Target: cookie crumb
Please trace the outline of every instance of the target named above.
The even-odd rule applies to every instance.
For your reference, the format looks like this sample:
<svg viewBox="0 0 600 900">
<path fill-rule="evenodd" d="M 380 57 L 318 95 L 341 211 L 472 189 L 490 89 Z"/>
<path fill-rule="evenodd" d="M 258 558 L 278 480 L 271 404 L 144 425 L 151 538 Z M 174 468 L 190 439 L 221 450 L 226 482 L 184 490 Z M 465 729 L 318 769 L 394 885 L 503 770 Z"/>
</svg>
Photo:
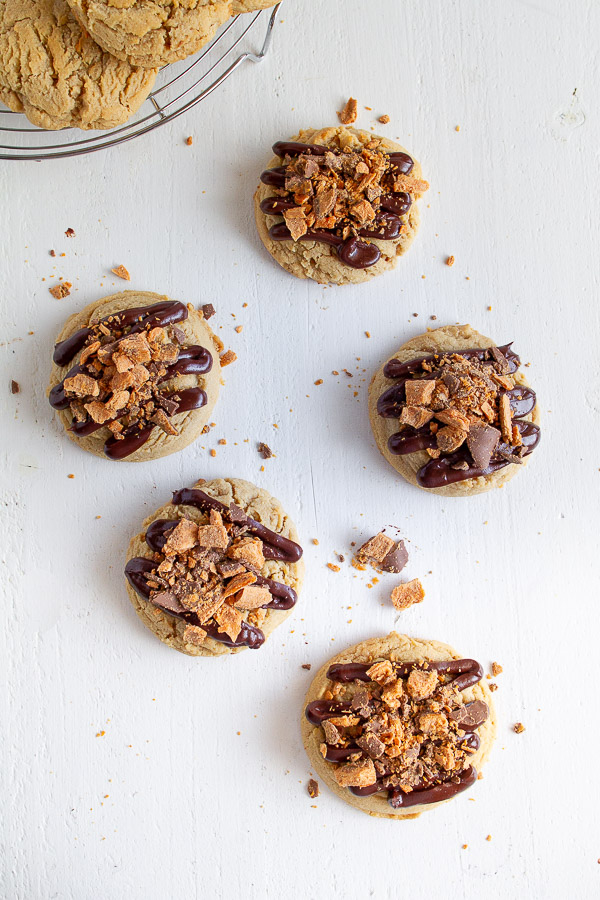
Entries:
<svg viewBox="0 0 600 900">
<path fill-rule="evenodd" d="M 227 366 L 237 360 L 237 356 L 233 350 L 229 349 L 220 357 L 220 363 L 221 367 Z"/>
<path fill-rule="evenodd" d="M 458 125 L 455 126 L 455 131 L 458 132 L 460 131 L 460 126 Z"/>
<path fill-rule="evenodd" d="M 56 251 L 53 249 L 52 248 L 49 252 L 49 255 L 52 257 L 56 257 Z"/>
<path fill-rule="evenodd" d="M 525 731 L 525 727 L 522 723 L 518 722 L 513 727 L 513 731 L 518 734 L 522 733 Z"/>
<path fill-rule="evenodd" d="M 239 325 L 235 327 L 235 332 L 239 334 L 240 333 L 241 333 L 243 329 L 243 325 Z"/>
<path fill-rule="evenodd" d="M 434 321 L 437 320 L 437 316 L 435 315 L 431 315 L 430 318 L 430 320 Z"/>
<path fill-rule="evenodd" d="M 446 261 L 446 265 L 450 267 L 454 265 L 455 261 L 455 259 L 454 255 L 451 255 L 447 257 Z"/>
<path fill-rule="evenodd" d="M 192 136 L 188 136 L 185 142 L 187 146 L 192 146 L 193 142 L 193 138 Z"/>
<path fill-rule="evenodd" d="M 497 684 L 493 683 L 490 683 L 489 686 L 490 691 L 495 692 L 498 688 Z"/>
<path fill-rule="evenodd" d="M 308 671 L 310 671 L 312 666 L 310 663 L 309 663 L 302 664 L 302 668 Z"/>
<path fill-rule="evenodd" d="M 371 335 L 369 331 L 365 331 L 365 335 L 368 339 L 369 337 L 370 339 Z"/>
<path fill-rule="evenodd" d="M 319 540 L 315 538 L 313 538 L 312 541 L 313 545 L 319 545 Z"/>
<path fill-rule="evenodd" d="M 65 232 L 65 235 L 67 238 L 71 238 L 76 236 L 74 229 L 69 227 Z"/>
<path fill-rule="evenodd" d="M 313 383 L 317 386 L 322 385 L 323 383 L 323 379 L 318 379 Z"/>
<path fill-rule="evenodd" d="M 111 269 L 111 272 L 120 278 L 127 281 L 131 281 L 130 275 L 128 271 L 123 264 L 121 264 L 116 267 Z"/>
<path fill-rule="evenodd" d="M 425 592 L 421 583 L 418 579 L 414 579 L 409 582 L 398 585 L 392 590 L 390 597 L 395 608 L 399 610 L 404 610 L 415 604 L 422 602 L 425 596 Z"/>
<path fill-rule="evenodd" d="M 462 845 L 462 849 L 465 850 L 468 848 L 468 843 L 467 845 L 466 843 Z"/>
<path fill-rule="evenodd" d="M 338 116 L 342 124 L 346 125 L 353 124 L 357 118 L 357 100 L 351 97 L 350 96 L 343 110 L 338 112 Z"/>
<path fill-rule="evenodd" d="M 503 672 L 503 667 L 499 664 L 496 662 L 492 662 L 491 667 L 491 672 L 493 676 L 497 676 Z"/>
<path fill-rule="evenodd" d="M 14 380 L 11 380 L 11 394 L 18 394 L 20 391 L 20 386 L 18 382 Z"/>
<path fill-rule="evenodd" d="M 75 477 L 76 476 L 72 473 L 71 473 L 66 476 L 70 479 L 74 479 Z"/>
<path fill-rule="evenodd" d="M 492 839 L 491 833 L 486 836 L 486 841 L 490 842 Z"/>
<path fill-rule="evenodd" d="M 210 454 L 213 458 L 217 456 L 216 451 L 214 448 L 210 450 Z"/>
<path fill-rule="evenodd" d="M 319 785 L 316 780 L 311 778 L 308 782 L 307 787 L 308 795 L 313 799 L 319 796 Z"/>
<path fill-rule="evenodd" d="M 274 457 L 274 454 L 270 448 L 267 444 L 263 442 L 259 442 L 257 448 L 259 453 L 263 459 L 269 459 Z"/>
<path fill-rule="evenodd" d="M 390 116 L 386 114 L 384 114 L 379 117 L 378 121 L 382 124 L 388 124 L 390 120 Z"/>
<path fill-rule="evenodd" d="M 211 318 L 215 313 L 216 311 L 213 305 L 209 303 L 202 305 L 201 309 L 204 319 L 207 320 Z"/>
<path fill-rule="evenodd" d="M 70 295 L 70 289 L 73 285 L 69 282 L 62 282 L 49 288 L 51 295 L 57 299 L 62 299 Z"/>
<path fill-rule="evenodd" d="M 332 571 L 335 572 L 339 572 L 341 567 L 337 565 L 332 563 L 327 563 L 327 567 Z"/>
</svg>

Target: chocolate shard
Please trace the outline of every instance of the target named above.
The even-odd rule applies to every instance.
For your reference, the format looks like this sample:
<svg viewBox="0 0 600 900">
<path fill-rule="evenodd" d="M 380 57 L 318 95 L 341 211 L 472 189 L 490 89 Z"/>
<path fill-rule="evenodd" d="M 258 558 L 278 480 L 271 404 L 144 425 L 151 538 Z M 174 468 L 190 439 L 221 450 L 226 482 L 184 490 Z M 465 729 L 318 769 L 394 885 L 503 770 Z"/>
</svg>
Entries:
<svg viewBox="0 0 600 900">
<path fill-rule="evenodd" d="M 232 522 L 237 523 L 246 522 L 246 515 L 241 507 L 232 502 L 229 507 L 229 516 Z"/>
<path fill-rule="evenodd" d="M 510 366 L 506 358 L 502 352 L 496 347 L 491 347 L 490 351 L 495 362 L 498 368 L 500 374 L 508 374 L 510 371 Z"/>
<path fill-rule="evenodd" d="M 449 391 L 450 395 L 454 395 L 460 387 L 460 380 L 453 372 L 445 371 L 442 376 L 442 380 L 444 384 L 445 384 Z"/>
<path fill-rule="evenodd" d="M 473 731 L 484 723 L 489 718 L 489 709 L 486 703 L 480 700 L 476 700 L 468 703 L 451 712 L 450 717 L 463 731 Z"/>
<path fill-rule="evenodd" d="M 161 591 L 151 596 L 151 602 L 155 605 L 174 612 L 187 612 L 186 608 L 178 601 L 174 594 L 167 591 Z"/>
<path fill-rule="evenodd" d="M 405 546 L 404 541 L 400 541 L 384 558 L 381 563 L 381 568 L 385 571 L 393 573 L 400 573 L 405 566 L 408 560 L 408 553 Z"/>
<path fill-rule="evenodd" d="M 492 456 L 500 440 L 500 434 L 499 430 L 490 426 L 482 425 L 471 425 L 467 437 L 467 445 L 477 468 L 484 469 L 489 465 Z"/>
</svg>

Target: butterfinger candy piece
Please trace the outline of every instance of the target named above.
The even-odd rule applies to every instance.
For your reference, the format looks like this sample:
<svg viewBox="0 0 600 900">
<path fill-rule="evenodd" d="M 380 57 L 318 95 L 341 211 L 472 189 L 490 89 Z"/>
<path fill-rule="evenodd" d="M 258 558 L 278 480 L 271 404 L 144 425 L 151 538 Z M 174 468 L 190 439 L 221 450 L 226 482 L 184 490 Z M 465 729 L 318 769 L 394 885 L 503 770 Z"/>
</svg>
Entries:
<svg viewBox="0 0 600 900">
<path fill-rule="evenodd" d="M 399 610 L 404 610 L 416 603 L 422 602 L 425 596 L 425 593 L 421 583 L 418 579 L 413 579 L 412 581 L 398 585 L 392 590 L 391 599 L 394 606 Z"/>
<path fill-rule="evenodd" d="M 238 609 L 247 610 L 252 610 L 260 608 L 271 602 L 273 598 L 267 588 L 252 584 L 252 585 L 244 587 L 236 597 L 233 605 Z"/>
<path fill-rule="evenodd" d="M 339 766 L 334 772 L 334 776 L 337 782 L 340 787 L 366 787 L 374 784 L 377 780 L 377 775 L 373 761 L 371 758 L 354 763 L 347 763 Z"/>
<path fill-rule="evenodd" d="M 383 533 L 379 533 L 365 542 L 357 552 L 357 558 L 381 563 L 396 546 L 394 541 L 388 536 Z"/>
<path fill-rule="evenodd" d="M 432 398 L 436 385 L 435 380 L 416 379 L 406 381 L 405 386 L 406 402 L 408 406 L 424 406 L 428 405 Z"/>
</svg>

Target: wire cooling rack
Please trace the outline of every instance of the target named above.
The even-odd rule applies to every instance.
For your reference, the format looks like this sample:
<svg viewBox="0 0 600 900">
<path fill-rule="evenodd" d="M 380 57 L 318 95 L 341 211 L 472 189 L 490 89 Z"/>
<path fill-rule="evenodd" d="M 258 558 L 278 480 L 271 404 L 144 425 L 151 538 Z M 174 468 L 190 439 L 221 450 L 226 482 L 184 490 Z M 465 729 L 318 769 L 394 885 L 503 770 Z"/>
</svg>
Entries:
<svg viewBox="0 0 600 900">
<path fill-rule="evenodd" d="M 271 10 L 236 17 L 223 27 L 214 40 L 195 56 L 185 61 L 167 66 L 159 73 L 155 88 L 135 115 L 124 125 L 109 131 L 88 132 L 89 137 L 81 138 L 84 133 L 77 129 L 65 129 L 55 132 L 37 128 L 29 123 L 23 114 L 8 111 L 0 104 L 0 160 L 36 160 L 72 157 L 97 151 L 123 143 L 153 130 L 176 118 L 200 103 L 247 61 L 260 62 L 268 52 L 280 3 Z M 249 49 L 258 34 L 264 34 L 262 46 L 258 53 Z M 260 27 L 266 23 L 266 34 Z"/>
</svg>

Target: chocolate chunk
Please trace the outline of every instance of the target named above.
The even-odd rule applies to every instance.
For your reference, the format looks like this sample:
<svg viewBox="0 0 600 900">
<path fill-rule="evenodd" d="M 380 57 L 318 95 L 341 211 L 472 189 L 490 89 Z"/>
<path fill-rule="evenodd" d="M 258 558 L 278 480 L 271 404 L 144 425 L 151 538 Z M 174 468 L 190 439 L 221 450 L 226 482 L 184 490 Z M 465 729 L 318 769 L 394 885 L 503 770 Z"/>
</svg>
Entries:
<svg viewBox="0 0 600 900">
<path fill-rule="evenodd" d="M 213 305 L 209 303 L 202 305 L 201 309 L 205 320 L 210 319 L 214 315 L 216 311 Z"/>
<path fill-rule="evenodd" d="M 351 702 L 351 706 L 352 710 L 356 711 L 363 715 L 367 715 L 370 711 L 369 703 L 371 698 L 371 696 L 366 689 L 359 689 L 354 695 Z"/>
<path fill-rule="evenodd" d="M 480 425 L 471 425 L 470 429 L 467 436 L 467 445 L 477 468 L 484 469 L 489 465 L 492 456 L 495 451 L 500 439 L 500 433 L 497 429 L 490 426 Z"/>
<path fill-rule="evenodd" d="M 308 663 L 306 663 L 301 665 L 301 667 L 306 670 L 309 671 L 311 670 L 312 664 Z"/>
<path fill-rule="evenodd" d="M 376 759 L 382 756 L 385 750 L 385 745 L 374 733 L 367 733 L 357 739 L 356 744 L 372 759 Z"/>
<path fill-rule="evenodd" d="M 340 742 L 341 736 L 336 726 L 327 720 L 324 720 L 322 724 L 326 742 L 329 744 L 334 745 Z"/>
<path fill-rule="evenodd" d="M 316 780 L 311 778 L 307 785 L 307 789 L 309 796 L 313 799 L 319 796 L 319 786 Z"/>
<path fill-rule="evenodd" d="M 167 591 L 161 591 L 150 598 L 152 603 L 155 605 L 174 612 L 185 612 L 186 608 L 181 604 L 173 594 Z"/>
<path fill-rule="evenodd" d="M 442 380 L 444 384 L 445 384 L 449 391 L 450 395 L 454 395 L 458 390 L 460 386 L 460 379 L 456 375 L 449 371 L 445 371 L 442 376 Z"/>
<path fill-rule="evenodd" d="M 167 416 L 172 416 L 177 410 L 179 405 L 177 401 L 166 397 L 166 396 L 158 394 L 156 398 L 156 401 L 165 412 Z"/>
<path fill-rule="evenodd" d="M 187 339 L 185 332 L 180 328 L 173 324 L 172 331 L 173 337 L 181 344 L 185 343 Z"/>
<path fill-rule="evenodd" d="M 232 522 L 237 523 L 246 522 L 246 515 L 242 509 L 238 506 L 232 502 L 229 507 L 229 516 Z"/>
<path fill-rule="evenodd" d="M 490 351 L 498 369 L 500 374 L 508 374 L 510 371 L 510 366 L 506 358 L 502 352 L 496 347 L 491 347 Z"/>
<path fill-rule="evenodd" d="M 451 719 L 464 731 L 472 731 L 480 726 L 486 721 L 489 716 L 489 709 L 486 703 L 480 700 L 476 700 L 466 704 L 453 711 L 449 714 Z"/>
<path fill-rule="evenodd" d="M 20 386 L 18 382 L 14 380 L 11 380 L 11 393 L 14 394 L 18 394 L 20 391 Z"/>
<path fill-rule="evenodd" d="M 258 447 L 258 451 L 263 459 L 268 459 L 273 457 L 274 455 L 272 451 L 267 444 L 263 442 L 259 442 Z"/>
<path fill-rule="evenodd" d="M 381 562 L 381 568 L 385 571 L 393 573 L 400 573 L 405 566 L 408 560 L 408 553 L 405 546 L 404 541 L 400 541 L 397 546 L 388 553 Z"/>
</svg>

